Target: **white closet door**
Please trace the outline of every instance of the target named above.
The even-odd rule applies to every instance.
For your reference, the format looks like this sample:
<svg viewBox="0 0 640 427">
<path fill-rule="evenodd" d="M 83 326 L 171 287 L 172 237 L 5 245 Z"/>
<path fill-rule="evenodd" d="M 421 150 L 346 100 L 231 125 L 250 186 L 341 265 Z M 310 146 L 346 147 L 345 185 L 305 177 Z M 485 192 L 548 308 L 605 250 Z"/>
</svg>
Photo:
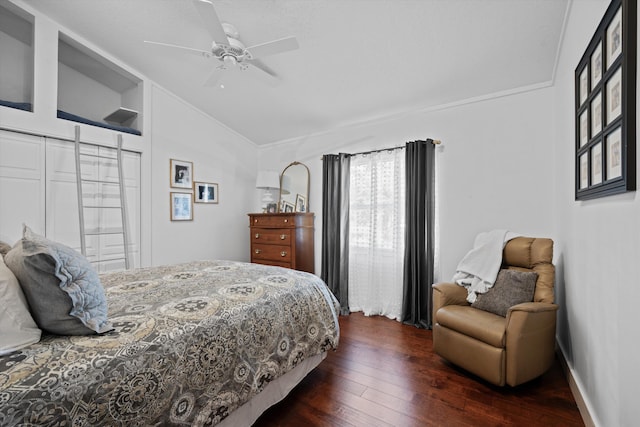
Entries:
<svg viewBox="0 0 640 427">
<path fill-rule="evenodd" d="M 12 245 L 22 237 L 22 223 L 26 224 L 39 233 L 45 233 L 45 175 L 44 171 L 45 159 L 44 138 L 7 131 L 0 131 L 0 240 Z"/>
<path fill-rule="evenodd" d="M 79 221 L 77 204 L 74 149 L 72 143 L 46 138 L 46 179 L 47 183 L 46 200 L 47 213 L 46 218 L 46 238 L 62 243 L 75 249 L 80 253 Z M 87 251 L 88 256 L 95 253 L 95 247 Z"/>
<path fill-rule="evenodd" d="M 80 252 L 80 242 L 78 208 L 75 171 L 74 145 L 69 142 L 52 139 L 47 139 L 46 165 L 48 190 L 46 194 L 47 217 L 46 221 L 48 238 L 69 245 Z M 129 248 L 132 267 L 140 266 L 140 157 L 138 153 L 123 152 L 123 173 L 125 181 L 127 204 L 127 219 L 129 227 Z M 103 261 L 123 256 L 122 235 L 107 235 L 87 236 L 86 242 L 87 258 L 94 263 L 96 270 L 101 271 L 119 270 L 124 269 L 124 261 Z M 110 184 L 84 183 L 83 189 L 85 205 L 119 206 L 118 187 Z M 83 158 L 82 170 L 84 179 L 93 179 L 117 181 L 117 166 L 114 160 Z M 86 230 L 97 229 L 119 228 L 121 223 L 119 209 L 84 209 Z M 83 145 L 82 151 L 108 156 L 114 156 L 114 149 Z"/>
</svg>

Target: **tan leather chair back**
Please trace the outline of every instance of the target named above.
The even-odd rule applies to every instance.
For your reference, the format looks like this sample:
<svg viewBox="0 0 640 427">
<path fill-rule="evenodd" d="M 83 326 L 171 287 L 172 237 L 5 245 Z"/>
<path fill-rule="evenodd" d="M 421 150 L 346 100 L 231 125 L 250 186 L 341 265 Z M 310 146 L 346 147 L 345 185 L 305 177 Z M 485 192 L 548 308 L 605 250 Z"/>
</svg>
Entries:
<svg viewBox="0 0 640 427">
<path fill-rule="evenodd" d="M 555 269 L 552 263 L 553 253 L 553 240 L 546 238 L 517 237 L 509 241 L 505 246 L 503 253 L 503 264 L 502 268 L 514 269 L 524 271 L 535 271 L 538 275 L 534 297 L 534 302 L 554 303 L 554 289 Z"/>
</svg>

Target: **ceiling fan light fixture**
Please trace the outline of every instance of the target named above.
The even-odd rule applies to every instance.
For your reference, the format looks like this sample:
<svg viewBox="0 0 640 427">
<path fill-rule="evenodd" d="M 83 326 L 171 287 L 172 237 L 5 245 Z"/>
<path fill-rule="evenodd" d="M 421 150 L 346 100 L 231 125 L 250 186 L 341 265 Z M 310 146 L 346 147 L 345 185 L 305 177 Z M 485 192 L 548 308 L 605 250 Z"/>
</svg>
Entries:
<svg viewBox="0 0 640 427">
<path fill-rule="evenodd" d="M 229 55 L 224 55 L 222 59 L 226 67 L 235 67 L 238 61 L 237 60 L 235 56 Z"/>
</svg>

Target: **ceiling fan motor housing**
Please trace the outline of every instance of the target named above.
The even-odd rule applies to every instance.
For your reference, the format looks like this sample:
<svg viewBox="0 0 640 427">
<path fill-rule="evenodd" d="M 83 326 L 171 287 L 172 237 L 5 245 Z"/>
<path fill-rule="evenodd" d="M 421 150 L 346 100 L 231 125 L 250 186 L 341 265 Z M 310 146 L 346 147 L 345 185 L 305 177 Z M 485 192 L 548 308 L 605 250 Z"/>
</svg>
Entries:
<svg viewBox="0 0 640 427">
<path fill-rule="evenodd" d="M 213 41 L 212 46 L 212 54 L 218 59 L 228 64 L 232 63 L 240 63 L 245 59 L 251 59 L 249 52 L 246 49 L 243 43 L 238 40 L 239 34 L 236 28 L 231 24 L 224 22 L 222 26 L 227 37 L 228 41 L 228 45 L 223 44 L 219 44 Z"/>
</svg>

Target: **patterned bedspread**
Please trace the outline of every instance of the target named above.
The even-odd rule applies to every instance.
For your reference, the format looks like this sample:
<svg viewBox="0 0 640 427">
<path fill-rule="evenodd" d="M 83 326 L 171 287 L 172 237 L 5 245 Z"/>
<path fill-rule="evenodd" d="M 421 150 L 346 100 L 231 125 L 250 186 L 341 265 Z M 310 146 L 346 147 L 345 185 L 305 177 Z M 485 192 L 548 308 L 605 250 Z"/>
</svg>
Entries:
<svg viewBox="0 0 640 427">
<path fill-rule="evenodd" d="M 100 336 L 44 336 L 41 342 L 9 356 L 0 357 L 0 425 L 97 426 L 172 425 L 215 425 L 236 408 L 250 399 L 272 380 L 291 370 L 303 359 L 337 347 L 339 337 L 337 301 L 318 277 L 307 273 L 275 267 L 225 261 L 201 261 L 170 266 L 140 269 L 100 275 L 109 303 L 109 316 L 116 331 Z"/>
</svg>

